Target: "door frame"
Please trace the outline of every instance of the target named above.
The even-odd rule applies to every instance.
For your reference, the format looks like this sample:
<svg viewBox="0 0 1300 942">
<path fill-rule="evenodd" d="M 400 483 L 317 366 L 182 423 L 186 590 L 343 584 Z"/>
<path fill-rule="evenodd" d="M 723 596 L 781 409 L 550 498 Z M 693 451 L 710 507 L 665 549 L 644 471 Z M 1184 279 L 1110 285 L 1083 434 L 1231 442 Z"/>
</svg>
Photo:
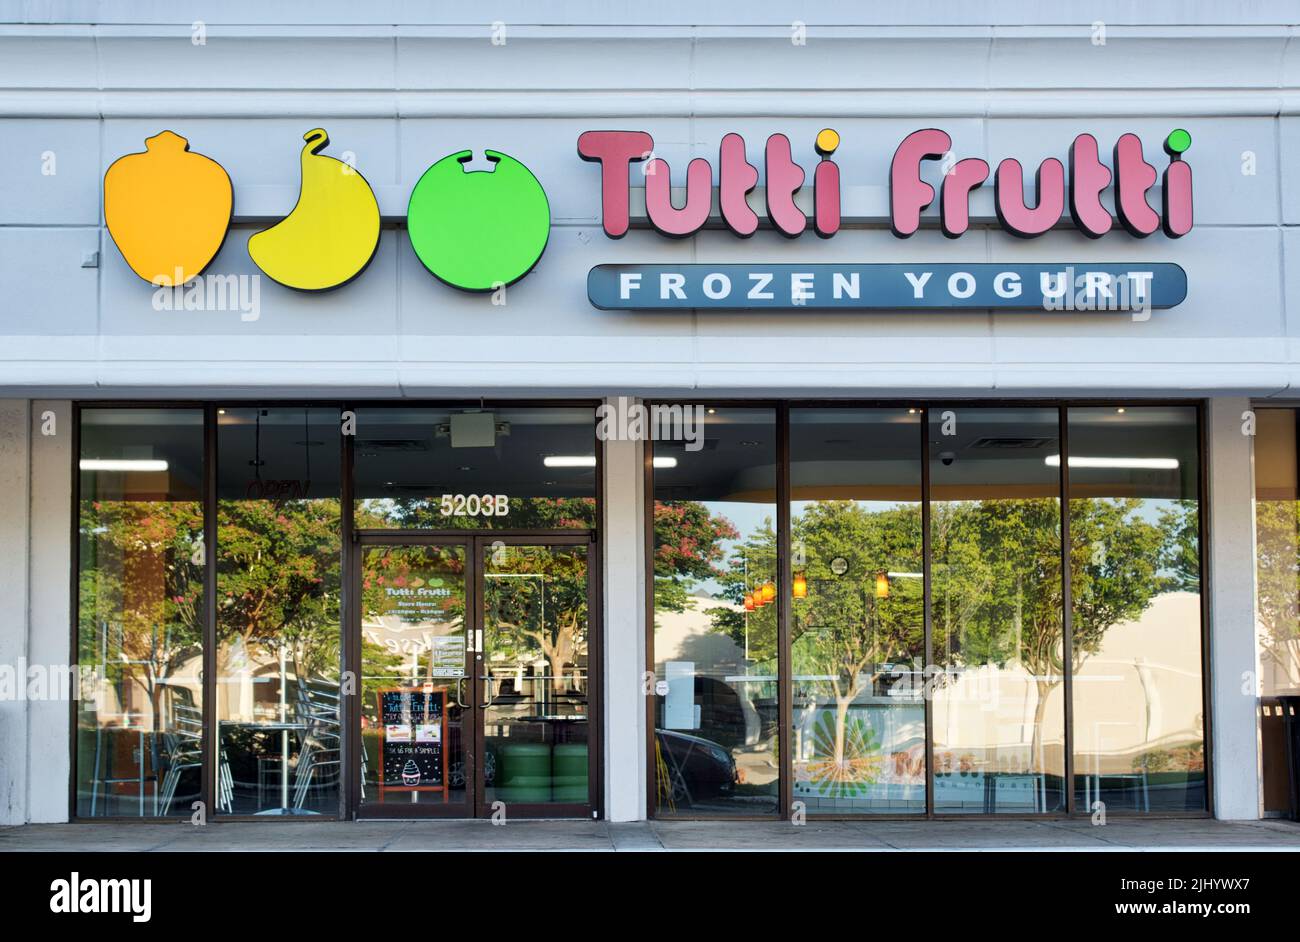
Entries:
<svg viewBox="0 0 1300 942">
<path fill-rule="evenodd" d="M 361 594 L 359 588 L 365 550 L 377 546 L 460 545 L 466 549 L 466 585 L 467 637 L 483 626 L 484 568 L 481 564 L 483 548 L 497 541 L 511 545 L 562 546 L 587 545 L 588 785 L 588 802 L 580 804 L 508 803 L 506 814 L 527 818 L 599 818 L 603 816 L 603 634 L 599 547 L 595 530 L 469 530 L 353 529 L 344 588 L 345 603 L 342 668 L 357 680 L 355 693 L 345 695 L 347 724 L 343 740 L 346 771 L 345 817 L 353 820 L 390 818 L 427 820 L 487 818 L 493 813 L 484 800 L 485 784 L 479 770 L 486 738 L 482 716 L 482 682 L 479 666 L 471 665 L 467 643 L 467 670 L 471 670 L 467 692 L 473 699 L 467 713 L 473 739 L 473 761 L 468 770 L 474 781 L 465 810 L 430 804 L 413 813 L 410 806 L 395 803 L 390 806 L 361 804 Z"/>
</svg>

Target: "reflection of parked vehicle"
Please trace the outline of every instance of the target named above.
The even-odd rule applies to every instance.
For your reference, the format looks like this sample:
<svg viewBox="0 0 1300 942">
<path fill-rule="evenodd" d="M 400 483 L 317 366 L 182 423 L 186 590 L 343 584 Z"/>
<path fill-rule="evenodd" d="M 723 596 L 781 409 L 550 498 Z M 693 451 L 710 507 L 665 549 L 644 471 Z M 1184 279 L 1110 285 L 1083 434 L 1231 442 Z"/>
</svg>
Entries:
<svg viewBox="0 0 1300 942">
<path fill-rule="evenodd" d="M 688 806 L 717 798 L 728 798 L 733 794 L 737 780 L 736 765 L 730 753 L 719 744 L 707 739 L 678 732 L 659 729 L 656 733 L 658 759 L 660 763 L 658 776 L 667 779 L 665 788 L 670 793 L 672 802 L 679 807 Z"/>
<path fill-rule="evenodd" d="M 706 732 L 718 743 L 729 748 L 746 745 L 749 740 L 749 724 L 757 725 L 757 717 L 749 717 L 745 708 L 747 704 L 733 687 L 715 678 L 697 675 L 694 682 L 694 698 L 700 710 L 699 729 Z"/>
</svg>

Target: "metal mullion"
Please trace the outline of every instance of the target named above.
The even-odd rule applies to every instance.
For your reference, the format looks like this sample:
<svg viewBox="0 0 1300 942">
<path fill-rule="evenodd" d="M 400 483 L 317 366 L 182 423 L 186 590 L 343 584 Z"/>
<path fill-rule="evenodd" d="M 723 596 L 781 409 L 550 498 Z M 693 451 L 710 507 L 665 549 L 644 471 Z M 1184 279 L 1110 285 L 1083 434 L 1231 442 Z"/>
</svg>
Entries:
<svg viewBox="0 0 1300 942">
<path fill-rule="evenodd" d="M 70 532 L 71 545 L 69 586 L 70 600 L 70 661 L 78 665 L 78 683 L 80 683 L 80 572 L 81 562 L 80 511 L 81 503 L 80 446 L 81 405 L 74 402 L 71 408 L 71 485 Z M 80 737 L 79 699 L 80 689 L 77 697 L 70 697 L 69 710 L 70 727 L 69 746 L 68 821 L 78 820 L 78 788 L 80 776 L 78 741 Z"/>
<path fill-rule="evenodd" d="M 644 671 L 657 681 L 645 694 L 646 750 L 646 820 L 658 818 L 657 809 L 658 792 L 656 752 L 657 742 L 655 724 L 658 695 L 655 690 L 658 678 L 655 672 L 655 598 L 656 588 L 654 568 L 655 540 L 654 528 L 655 490 L 653 471 L 654 442 L 646 441 L 642 443 L 643 522 L 644 628 Z"/>
<path fill-rule="evenodd" d="M 934 660 L 932 629 L 932 565 L 930 489 L 929 426 L 929 407 L 923 407 L 920 412 L 921 510 L 922 544 L 924 663 L 921 679 L 924 711 L 925 763 L 925 816 L 934 816 L 934 746 L 931 678 Z"/>
<path fill-rule="evenodd" d="M 481 637 L 486 644 L 485 611 L 485 566 L 483 560 L 483 547 L 489 544 L 480 536 L 471 536 L 466 545 L 466 560 L 465 585 L 467 595 L 466 611 L 473 614 L 466 621 L 468 647 L 474 648 L 472 660 L 467 651 L 467 665 L 471 671 L 471 680 L 468 686 L 471 695 L 470 708 L 464 711 L 464 722 L 470 726 L 471 734 L 468 738 L 473 745 L 474 753 L 467 767 L 472 780 L 472 793 L 466 796 L 468 804 L 467 815 L 471 818 L 483 817 L 487 811 L 486 802 L 485 759 L 486 741 L 485 714 L 490 705 L 482 705 L 483 676 L 490 666 L 480 644 L 475 642 Z M 467 738 L 462 731 L 462 743 Z"/>
<path fill-rule="evenodd" d="M 216 723 L 217 566 L 218 520 L 218 442 L 216 405 L 210 403 L 204 407 L 204 463 L 203 512 L 204 558 L 203 655 L 202 754 L 200 799 L 210 816 L 215 816 L 218 810 L 214 801 L 215 772 L 219 766 L 220 740 Z"/>
<path fill-rule="evenodd" d="M 1210 471 L 1208 457 L 1207 403 L 1203 400 L 1196 404 L 1198 465 L 1197 486 L 1198 542 L 1198 584 L 1200 600 L 1201 673 L 1202 677 L 1202 735 L 1205 775 L 1205 792 L 1204 813 L 1213 818 L 1215 809 L 1214 784 L 1213 712 L 1212 708 L 1213 672 L 1210 630 L 1211 624 L 1210 542 L 1211 537 L 1209 503 Z M 1258 736 L 1258 700 L 1256 710 L 1256 730 Z M 1296 412 L 1297 423 L 1300 427 L 1300 412 Z M 1296 445 L 1300 449 L 1300 438 Z M 1252 480 L 1252 501 L 1254 496 Z"/>
<path fill-rule="evenodd" d="M 1073 683 L 1072 541 L 1070 527 L 1070 496 L 1068 410 L 1064 404 L 1058 408 L 1058 435 L 1060 459 L 1059 473 L 1062 576 L 1062 655 L 1064 710 L 1064 753 L 1063 786 L 1066 802 L 1066 815 L 1076 813 L 1074 778 Z"/>
<path fill-rule="evenodd" d="M 345 404 L 340 407 L 338 419 L 341 440 L 340 459 L 340 629 L 342 635 L 340 647 L 340 719 L 346 725 L 340 740 L 340 762 L 345 774 L 340 776 L 339 817 L 345 820 L 356 815 L 361 790 L 360 729 L 359 715 L 361 668 L 359 608 L 359 591 L 358 547 L 354 538 L 353 478 L 354 436 L 342 434 L 342 413 L 351 409 Z M 352 679 L 353 694 L 344 695 L 349 675 Z"/>
<path fill-rule="evenodd" d="M 793 689 L 791 643 L 792 574 L 790 564 L 791 517 L 790 498 L 790 432 L 788 403 L 780 403 L 776 409 L 777 455 L 777 533 L 776 562 L 778 573 L 777 609 L 778 734 L 780 762 L 778 779 L 779 817 L 784 820 L 789 818 L 792 812 L 793 758 L 790 751 L 792 736 L 792 701 Z"/>
</svg>

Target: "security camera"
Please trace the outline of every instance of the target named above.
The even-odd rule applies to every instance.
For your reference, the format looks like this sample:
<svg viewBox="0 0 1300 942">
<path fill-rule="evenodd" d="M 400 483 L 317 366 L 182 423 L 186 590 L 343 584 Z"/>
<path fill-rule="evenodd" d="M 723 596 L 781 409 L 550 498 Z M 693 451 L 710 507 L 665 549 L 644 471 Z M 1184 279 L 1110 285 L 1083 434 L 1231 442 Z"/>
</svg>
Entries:
<svg viewBox="0 0 1300 942">
<path fill-rule="evenodd" d="M 954 452 L 947 451 L 940 453 L 939 457 L 941 462 L 944 466 L 950 466 L 954 463 L 956 456 Z"/>
</svg>

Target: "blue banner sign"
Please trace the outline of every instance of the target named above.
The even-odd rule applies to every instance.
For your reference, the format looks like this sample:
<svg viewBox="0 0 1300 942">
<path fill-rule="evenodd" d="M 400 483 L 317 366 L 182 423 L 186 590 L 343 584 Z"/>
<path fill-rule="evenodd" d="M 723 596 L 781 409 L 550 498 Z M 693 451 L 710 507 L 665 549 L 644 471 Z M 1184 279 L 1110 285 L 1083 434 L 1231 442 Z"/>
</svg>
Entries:
<svg viewBox="0 0 1300 942">
<path fill-rule="evenodd" d="M 588 294 L 591 305 L 604 310 L 741 309 L 821 310 L 1000 309 L 1075 312 L 1145 311 L 1173 307 L 1186 299 L 1187 275 L 1179 265 L 1170 263 L 1068 263 L 1038 264 L 774 264 L 596 265 L 588 274 Z"/>
</svg>

